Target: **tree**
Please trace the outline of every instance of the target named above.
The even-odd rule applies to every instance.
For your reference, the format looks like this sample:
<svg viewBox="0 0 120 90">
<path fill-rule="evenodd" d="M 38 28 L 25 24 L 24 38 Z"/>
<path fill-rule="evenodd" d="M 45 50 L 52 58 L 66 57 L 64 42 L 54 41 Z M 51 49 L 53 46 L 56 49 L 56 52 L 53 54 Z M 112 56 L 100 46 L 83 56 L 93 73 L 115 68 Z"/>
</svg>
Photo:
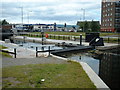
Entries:
<svg viewBox="0 0 120 90">
<path fill-rule="evenodd" d="M 87 21 L 85 21 L 84 24 L 84 32 L 87 32 L 89 28 L 89 25 Z"/>
<path fill-rule="evenodd" d="M 5 20 L 5 19 L 3 21 L 2 19 L 2 23 L 1 21 L 2 25 L 10 24 Z"/>
<path fill-rule="evenodd" d="M 99 23 L 96 22 L 92 20 L 90 27 L 92 32 L 98 32 L 100 30 L 100 26 Z"/>
<path fill-rule="evenodd" d="M 77 22 L 77 25 L 80 27 L 78 28 L 83 30 L 83 22 Z"/>
</svg>

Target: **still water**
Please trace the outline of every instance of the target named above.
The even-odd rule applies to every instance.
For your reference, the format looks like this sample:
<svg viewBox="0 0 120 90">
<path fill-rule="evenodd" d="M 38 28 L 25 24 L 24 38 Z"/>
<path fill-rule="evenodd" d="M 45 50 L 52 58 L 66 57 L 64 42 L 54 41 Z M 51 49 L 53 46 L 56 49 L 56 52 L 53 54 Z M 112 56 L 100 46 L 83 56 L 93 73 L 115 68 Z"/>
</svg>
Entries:
<svg viewBox="0 0 120 90">
<path fill-rule="evenodd" d="M 70 59 L 82 62 L 86 62 L 94 71 L 95 73 L 99 74 L 99 60 L 97 59 L 92 58 L 94 57 L 88 56 L 88 53 L 84 53 L 82 54 L 73 54 L 69 57 Z"/>
<path fill-rule="evenodd" d="M 115 88 L 120 88 L 120 54 L 109 53 L 105 52 L 107 53 L 103 53 L 103 54 L 100 58 L 96 59 L 91 56 L 91 54 L 87 53 L 68 54 L 64 55 L 68 58 L 79 61 L 84 62 L 85 62 L 93 69 L 95 73 L 99 75 L 99 76 L 108 86 L 109 87 L 111 88 L 109 89 L 113 89 L 115 90 Z"/>
<path fill-rule="evenodd" d="M 43 45 L 40 43 L 27 42 L 19 41 L 15 40 L 17 41 L 14 41 L 14 43 L 19 45 L 21 47 L 28 48 L 34 50 L 36 50 L 36 47 L 38 47 L 38 50 L 44 50 L 42 49 L 47 50 L 48 50 L 49 45 L 51 50 L 63 49 L 63 47 L 59 47 L 53 44 L 48 44 L 44 45 L 46 44 Z"/>
</svg>

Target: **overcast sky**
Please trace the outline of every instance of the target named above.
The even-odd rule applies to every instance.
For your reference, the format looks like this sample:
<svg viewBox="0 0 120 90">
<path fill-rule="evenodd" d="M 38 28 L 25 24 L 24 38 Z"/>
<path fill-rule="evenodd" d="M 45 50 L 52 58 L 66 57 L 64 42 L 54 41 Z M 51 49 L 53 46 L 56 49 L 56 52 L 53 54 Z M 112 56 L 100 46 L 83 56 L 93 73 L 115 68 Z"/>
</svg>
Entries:
<svg viewBox="0 0 120 90">
<path fill-rule="evenodd" d="M 63 23 L 72 24 L 76 24 L 78 20 L 83 20 L 83 10 L 81 10 L 81 8 L 85 9 L 85 20 L 99 20 L 100 22 L 101 16 L 101 0 L 2 0 L 0 6 L 1 7 L 0 10 L 2 14 L 2 20 L 5 19 L 9 22 L 12 23 L 22 23 L 22 11 L 21 7 L 23 7 L 23 23 L 28 23 L 28 16 L 29 18 L 29 23 L 44 23 L 48 24 L 56 22 L 58 24 L 65 24 Z"/>
</svg>

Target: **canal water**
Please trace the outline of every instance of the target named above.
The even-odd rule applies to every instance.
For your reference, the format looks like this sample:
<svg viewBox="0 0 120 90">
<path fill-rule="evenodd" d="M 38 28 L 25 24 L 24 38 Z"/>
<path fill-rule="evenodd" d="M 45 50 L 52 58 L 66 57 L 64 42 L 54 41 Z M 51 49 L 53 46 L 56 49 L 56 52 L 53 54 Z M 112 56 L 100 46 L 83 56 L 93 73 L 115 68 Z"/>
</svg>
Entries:
<svg viewBox="0 0 120 90">
<path fill-rule="evenodd" d="M 48 50 L 49 45 L 51 50 L 63 49 L 63 47 L 59 47 L 53 44 L 46 44 L 42 45 L 41 43 L 35 43 L 31 42 L 17 41 L 17 40 L 13 42 L 21 47 L 28 48 L 34 50 L 36 50 L 36 47 L 38 47 L 38 50 Z"/>
<path fill-rule="evenodd" d="M 80 61 L 81 62 L 85 62 L 93 69 L 95 73 L 99 74 L 99 59 L 94 59 L 91 55 L 90 57 L 89 53 L 80 53 L 78 54 L 71 54 L 68 58 L 72 60 Z"/>
<path fill-rule="evenodd" d="M 110 89 L 120 88 L 120 54 L 117 53 L 116 55 L 116 53 L 104 52 L 100 57 L 96 59 L 97 58 L 95 58 L 89 53 L 79 53 L 75 54 L 77 53 L 73 54 L 73 53 L 63 55 L 70 59 L 78 61 L 85 62 L 93 69 L 95 73 L 99 75 L 99 76 L 108 86 L 109 88 L 110 86 Z M 117 50 L 116 52 L 118 52 Z"/>
</svg>

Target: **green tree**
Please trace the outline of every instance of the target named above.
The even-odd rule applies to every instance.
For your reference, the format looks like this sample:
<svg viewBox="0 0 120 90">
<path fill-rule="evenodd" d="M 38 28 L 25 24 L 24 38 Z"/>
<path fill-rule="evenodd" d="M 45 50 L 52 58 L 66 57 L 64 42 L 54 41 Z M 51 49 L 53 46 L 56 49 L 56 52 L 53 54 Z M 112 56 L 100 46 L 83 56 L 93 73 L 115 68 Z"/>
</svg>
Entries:
<svg viewBox="0 0 120 90">
<path fill-rule="evenodd" d="M 76 24 L 80 27 L 78 28 L 83 30 L 83 22 L 79 22 Z"/>
<path fill-rule="evenodd" d="M 1 21 L 2 25 L 10 24 L 5 20 L 5 19 L 3 21 L 2 19 L 2 23 Z"/>
<path fill-rule="evenodd" d="M 84 24 L 84 32 L 87 32 L 89 28 L 89 25 L 87 21 L 85 21 Z"/>
<path fill-rule="evenodd" d="M 100 30 L 100 26 L 99 23 L 96 22 L 92 20 L 90 27 L 92 32 L 98 32 Z"/>
</svg>

